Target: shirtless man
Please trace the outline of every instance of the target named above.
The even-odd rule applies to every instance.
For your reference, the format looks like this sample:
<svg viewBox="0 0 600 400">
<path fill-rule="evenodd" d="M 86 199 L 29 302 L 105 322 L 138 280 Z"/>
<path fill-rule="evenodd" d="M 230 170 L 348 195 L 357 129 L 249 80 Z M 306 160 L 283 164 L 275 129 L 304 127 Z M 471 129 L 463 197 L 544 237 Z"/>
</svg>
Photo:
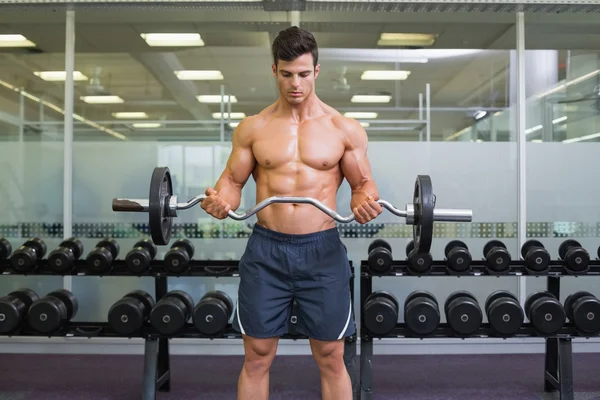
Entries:
<svg viewBox="0 0 600 400">
<path fill-rule="evenodd" d="M 287 331 L 293 300 L 297 301 L 299 312 L 297 332 L 309 336 L 312 353 L 320 371 L 322 400 L 352 400 L 351 381 L 344 363 L 344 339 L 356 332 L 352 311 L 349 282 L 351 272 L 349 262 L 334 220 L 311 204 L 272 204 L 258 213 L 255 226 L 239 264 L 240 283 L 233 327 L 242 334 L 245 352 L 245 361 L 238 381 L 238 400 L 267 400 L 269 395 L 269 369 L 276 353 L 279 337 Z M 311 33 L 292 26 L 281 32 L 272 45 L 274 63 L 272 67 L 280 92 L 279 99 L 258 114 L 244 119 L 233 132 L 231 157 L 214 188 L 208 188 L 201 206 L 207 213 L 219 219 L 226 218 L 229 210 L 235 210 L 240 206 L 242 188 L 252 174 L 256 184 L 256 203 L 270 196 L 303 196 L 316 198 L 332 209 L 336 209 L 336 193 L 345 177 L 352 189 L 351 206 L 356 221 L 363 224 L 377 217 L 382 211 L 367 155 L 367 134 L 356 120 L 346 118 L 320 100 L 315 93 L 315 82 L 319 72 L 317 43 Z"/>
</svg>

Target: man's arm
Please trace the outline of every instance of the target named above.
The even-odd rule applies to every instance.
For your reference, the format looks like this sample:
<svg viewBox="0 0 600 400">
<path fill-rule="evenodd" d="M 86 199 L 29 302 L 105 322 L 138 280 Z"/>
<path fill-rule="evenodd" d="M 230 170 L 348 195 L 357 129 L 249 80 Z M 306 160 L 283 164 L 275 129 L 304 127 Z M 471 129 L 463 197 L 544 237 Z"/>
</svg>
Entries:
<svg viewBox="0 0 600 400">
<path fill-rule="evenodd" d="M 232 149 L 225 168 L 216 183 L 214 188 L 207 188 L 206 193 L 209 197 L 201 203 L 201 207 L 206 210 L 209 214 L 221 219 L 226 217 L 229 210 L 235 210 L 240 206 L 242 189 L 246 183 L 253 171 L 256 163 L 252 150 L 252 127 L 253 123 L 251 117 L 243 120 L 236 128 L 233 133 L 232 140 Z"/>
<path fill-rule="evenodd" d="M 381 206 L 376 202 L 379 198 L 378 188 L 374 181 L 369 160 L 367 154 L 368 142 L 368 138 L 364 129 L 356 120 L 344 118 L 346 120 L 341 124 L 345 137 L 345 151 L 340 163 L 342 172 L 352 189 L 351 207 L 357 222 L 364 223 L 374 218 L 382 212 Z"/>
</svg>

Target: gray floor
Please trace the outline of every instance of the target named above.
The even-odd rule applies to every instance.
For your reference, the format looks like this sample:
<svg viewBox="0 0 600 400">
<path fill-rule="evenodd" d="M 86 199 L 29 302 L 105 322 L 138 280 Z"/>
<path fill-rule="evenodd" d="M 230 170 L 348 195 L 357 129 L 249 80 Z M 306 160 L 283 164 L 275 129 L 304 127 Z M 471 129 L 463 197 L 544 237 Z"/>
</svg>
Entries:
<svg viewBox="0 0 600 400">
<path fill-rule="evenodd" d="M 543 394 L 543 355 L 418 356 L 386 356 L 376 355 L 373 360 L 374 366 L 373 399 L 434 400 L 541 400 L 559 399 L 557 395 Z M 0 361 L 0 400 L 122 400 L 141 399 L 143 358 L 139 356 L 35 355 L 1 354 Z M 157 400 L 213 400 L 236 399 L 236 384 L 242 358 L 237 356 L 172 356 L 172 387 L 169 393 L 158 392 Z M 271 400 L 320 400 L 318 371 L 311 356 L 280 356 L 275 359 L 271 375 Z M 600 399 L 600 354 L 574 354 L 574 383 L 577 394 L 575 400 Z"/>
</svg>

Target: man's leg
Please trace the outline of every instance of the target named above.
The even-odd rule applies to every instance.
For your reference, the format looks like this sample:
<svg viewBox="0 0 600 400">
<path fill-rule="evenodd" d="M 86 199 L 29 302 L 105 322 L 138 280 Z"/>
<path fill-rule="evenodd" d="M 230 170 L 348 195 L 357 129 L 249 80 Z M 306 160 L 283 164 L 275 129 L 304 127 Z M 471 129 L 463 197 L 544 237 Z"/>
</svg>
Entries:
<svg viewBox="0 0 600 400">
<path fill-rule="evenodd" d="M 239 377 L 238 386 L 238 400 L 268 400 L 269 396 L 269 370 L 277 350 L 278 338 L 254 338 L 243 335 L 244 348 L 245 352 L 245 359 L 243 367 Z"/>
<path fill-rule="evenodd" d="M 344 361 L 344 339 L 333 341 L 322 341 L 314 339 L 310 339 L 310 344 L 313 356 L 320 370 L 322 394 L 322 400 L 351 400 L 353 396 L 351 380 L 346 368 Z"/>
</svg>

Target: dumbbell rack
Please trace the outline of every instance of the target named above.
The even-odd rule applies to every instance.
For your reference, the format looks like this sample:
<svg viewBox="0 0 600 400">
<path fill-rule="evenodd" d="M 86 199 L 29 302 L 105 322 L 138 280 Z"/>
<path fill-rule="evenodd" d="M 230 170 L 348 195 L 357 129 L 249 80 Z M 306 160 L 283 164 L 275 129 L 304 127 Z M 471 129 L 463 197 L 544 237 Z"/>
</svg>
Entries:
<svg viewBox="0 0 600 400">
<path fill-rule="evenodd" d="M 434 260 L 428 273 L 416 274 L 410 269 L 408 260 L 394 260 L 391 269 L 388 273 L 374 273 L 369 269 L 368 260 L 362 260 L 360 267 L 360 306 L 363 310 L 367 297 L 373 292 L 372 277 L 443 276 L 449 277 L 456 276 L 547 276 L 547 290 L 559 299 L 560 291 L 560 278 L 564 276 L 600 276 L 600 260 L 589 260 L 589 269 L 585 272 L 578 273 L 565 269 L 563 260 L 551 260 L 549 270 L 545 273 L 531 274 L 526 268 L 523 260 L 512 260 L 508 271 L 500 273 L 490 273 L 485 264 L 485 260 L 472 260 L 470 271 L 461 273 L 453 272 L 449 269 L 446 260 Z M 572 356 L 572 339 L 587 337 L 580 335 L 572 323 L 566 322 L 556 334 L 545 337 L 545 357 L 544 392 L 558 391 L 562 400 L 574 400 Z M 386 336 L 377 336 L 368 331 L 363 322 L 361 326 L 360 361 L 360 400 L 370 400 L 372 396 L 372 378 L 373 340 L 381 338 L 416 338 L 403 323 L 397 323 L 395 329 Z M 463 337 L 454 333 L 448 323 L 440 323 L 433 333 L 425 338 L 458 338 Z M 489 323 L 482 323 L 480 328 L 467 338 L 501 337 L 494 332 Z M 531 323 L 524 323 L 513 337 L 521 338 L 530 337 L 539 337 Z"/>
<path fill-rule="evenodd" d="M 36 262 L 36 268 L 29 273 L 15 273 L 11 268 L 8 260 L 0 260 L 0 271 L 1 275 L 40 276 L 48 275 L 57 276 L 121 276 L 154 277 L 155 283 L 155 291 L 154 298 L 157 302 L 168 293 L 168 277 L 239 277 L 238 268 L 239 260 L 190 260 L 188 270 L 175 274 L 168 271 L 161 260 L 151 260 L 149 271 L 139 274 L 135 274 L 128 270 L 124 260 L 115 260 L 107 273 L 92 272 L 84 259 L 76 261 L 72 273 L 57 274 L 49 268 L 47 258 Z M 145 343 L 144 350 L 144 358 L 142 400 L 155 400 L 157 391 L 170 392 L 170 367 L 169 338 L 186 339 L 241 339 L 241 334 L 233 329 L 231 323 L 219 336 L 210 336 L 202 334 L 191 323 L 187 323 L 183 330 L 177 334 L 169 337 L 160 334 L 147 322 L 142 329 L 134 335 L 125 336 L 129 338 L 143 338 Z M 25 325 L 17 331 L 7 336 L 68 337 L 125 337 L 112 329 L 108 322 L 75 322 L 69 321 L 56 332 L 48 333 L 38 333 Z M 355 366 L 356 362 L 356 348 L 357 334 L 345 339 L 344 359 L 353 384 L 353 398 L 358 399 L 360 388 Z M 351 272 L 350 287 L 352 299 L 354 299 L 354 268 L 350 260 Z M 282 336 L 282 339 L 307 339 L 303 336 L 292 332 Z"/>
</svg>

